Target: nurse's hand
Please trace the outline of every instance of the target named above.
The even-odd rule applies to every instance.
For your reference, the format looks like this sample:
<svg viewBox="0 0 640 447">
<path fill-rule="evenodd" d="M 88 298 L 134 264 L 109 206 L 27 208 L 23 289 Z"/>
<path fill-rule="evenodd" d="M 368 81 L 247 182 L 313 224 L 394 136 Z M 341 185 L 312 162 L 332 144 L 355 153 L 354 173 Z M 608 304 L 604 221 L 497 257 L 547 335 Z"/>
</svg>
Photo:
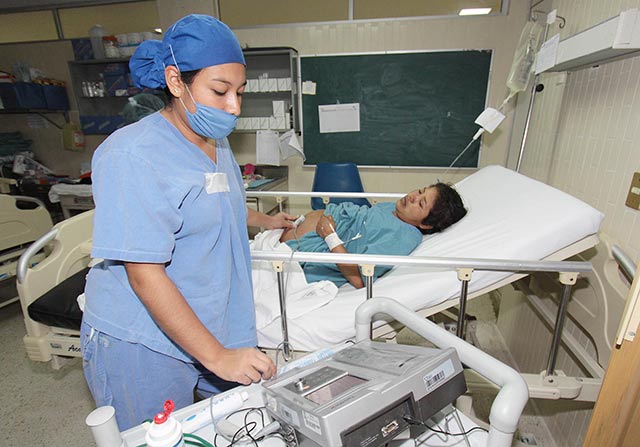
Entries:
<svg viewBox="0 0 640 447">
<path fill-rule="evenodd" d="M 298 216 L 291 215 L 283 212 L 281 212 L 271 217 L 271 223 L 266 228 L 273 230 L 274 229 L 289 229 L 295 227 L 294 222 Z"/>
<path fill-rule="evenodd" d="M 239 349 L 224 349 L 217 358 L 214 366 L 209 369 L 222 379 L 239 383 L 245 385 L 259 382 L 263 379 L 267 380 L 275 376 L 276 370 L 274 363 L 270 358 L 260 351 L 254 348 L 241 348 Z"/>
</svg>

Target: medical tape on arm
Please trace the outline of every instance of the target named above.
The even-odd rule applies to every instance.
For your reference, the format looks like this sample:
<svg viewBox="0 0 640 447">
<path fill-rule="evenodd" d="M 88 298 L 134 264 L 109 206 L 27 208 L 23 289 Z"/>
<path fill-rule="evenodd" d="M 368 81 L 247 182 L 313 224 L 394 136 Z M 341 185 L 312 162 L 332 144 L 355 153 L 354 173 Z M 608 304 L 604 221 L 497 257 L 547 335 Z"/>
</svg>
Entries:
<svg viewBox="0 0 640 447">
<path fill-rule="evenodd" d="M 336 247 L 340 245 L 343 245 L 343 242 L 337 234 L 338 233 L 334 232 L 325 237 L 324 240 L 328 247 L 330 251 L 332 250 Z"/>
</svg>

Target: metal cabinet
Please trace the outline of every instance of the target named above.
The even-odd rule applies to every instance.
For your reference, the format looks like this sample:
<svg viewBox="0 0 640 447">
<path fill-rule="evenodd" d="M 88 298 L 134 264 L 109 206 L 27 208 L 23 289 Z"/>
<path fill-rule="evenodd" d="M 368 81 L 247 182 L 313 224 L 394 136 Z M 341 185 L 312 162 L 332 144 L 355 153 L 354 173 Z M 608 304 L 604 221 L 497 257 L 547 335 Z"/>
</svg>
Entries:
<svg viewBox="0 0 640 447">
<path fill-rule="evenodd" d="M 299 110 L 299 98 L 298 53 L 294 48 L 260 48 L 244 50 L 246 66 L 247 83 L 243 97 L 242 113 L 236 129 L 237 132 L 252 132 L 269 129 L 282 131 L 292 129 L 299 131 L 300 127 Z"/>
</svg>

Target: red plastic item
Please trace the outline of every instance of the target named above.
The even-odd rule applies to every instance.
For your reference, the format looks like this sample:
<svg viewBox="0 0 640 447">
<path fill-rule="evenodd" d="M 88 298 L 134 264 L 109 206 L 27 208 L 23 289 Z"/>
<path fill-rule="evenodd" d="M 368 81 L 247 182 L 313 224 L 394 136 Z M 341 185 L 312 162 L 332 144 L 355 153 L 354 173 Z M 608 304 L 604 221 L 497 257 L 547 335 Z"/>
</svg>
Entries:
<svg viewBox="0 0 640 447">
<path fill-rule="evenodd" d="M 173 410 L 174 410 L 175 406 L 174 402 L 171 400 L 167 400 L 164 404 L 164 411 L 159 413 L 155 415 L 154 419 L 154 423 L 156 424 L 160 424 L 164 423 L 168 420 L 169 416 Z"/>
<path fill-rule="evenodd" d="M 157 414 L 156 414 L 153 421 L 156 425 L 165 423 L 168 419 L 168 415 L 166 413 L 162 412 Z"/>
<path fill-rule="evenodd" d="M 244 175 L 252 175 L 255 173 L 255 169 L 256 169 L 255 165 L 249 163 L 244 165 L 243 174 Z"/>
</svg>

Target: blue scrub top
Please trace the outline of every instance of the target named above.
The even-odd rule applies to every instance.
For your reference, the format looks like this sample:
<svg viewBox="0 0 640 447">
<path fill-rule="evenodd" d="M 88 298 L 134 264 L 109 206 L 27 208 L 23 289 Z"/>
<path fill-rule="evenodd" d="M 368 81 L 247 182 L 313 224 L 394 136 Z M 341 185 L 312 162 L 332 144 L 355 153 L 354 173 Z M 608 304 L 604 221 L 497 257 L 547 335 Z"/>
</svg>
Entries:
<svg viewBox="0 0 640 447">
<path fill-rule="evenodd" d="M 253 346 L 257 344 L 246 219 L 247 215 L 244 189 L 239 168 L 226 139 L 217 141 L 217 164 L 208 158 L 200 149 L 184 138 L 176 128 L 158 112 L 114 133 L 96 150 L 92 162 L 93 197 L 96 204 L 92 256 L 106 261 L 90 269 L 86 286 L 86 304 L 83 318 L 90 326 L 119 339 L 142 344 L 155 351 L 186 361 L 195 361 L 159 328 L 130 286 L 123 262 L 164 263 L 167 272 L 196 314 L 213 335 L 227 348 Z"/>
<path fill-rule="evenodd" d="M 394 215 L 395 202 L 386 202 L 377 204 L 370 208 L 366 206 L 359 206 L 349 202 L 344 202 L 339 204 L 328 204 L 324 214 L 332 216 L 336 224 L 336 232 L 343 242 L 348 253 L 361 254 L 400 255 L 408 255 L 422 242 L 422 233 L 414 226 L 406 223 Z M 347 279 L 343 276 L 336 264 L 301 263 L 308 282 L 328 280 L 339 286 L 347 283 Z M 303 252 L 330 252 L 325 242 L 316 232 L 312 231 L 305 234 L 298 240 L 291 240 L 286 242 L 292 250 Z M 374 270 L 374 280 L 390 270 L 392 266 L 376 266 Z"/>
</svg>

